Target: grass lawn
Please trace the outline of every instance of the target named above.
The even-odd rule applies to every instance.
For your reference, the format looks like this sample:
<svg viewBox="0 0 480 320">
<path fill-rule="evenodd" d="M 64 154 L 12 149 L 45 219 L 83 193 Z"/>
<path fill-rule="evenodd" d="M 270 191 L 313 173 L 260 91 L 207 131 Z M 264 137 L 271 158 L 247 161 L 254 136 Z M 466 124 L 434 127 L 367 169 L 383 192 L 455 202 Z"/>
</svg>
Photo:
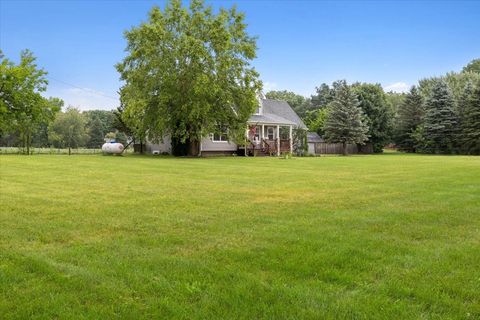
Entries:
<svg viewBox="0 0 480 320">
<path fill-rule="evenodd" d="M 148 319 L 480 319 L 480 157 L 385 154 L 368 156 L 281 159 L 273 158 L 233 158 L 179 159 L 129 155 L 124 157 L 92 155 L 64 156 L 47 155 L 27 156 L 7 155 L 0 158 L 0 319 L 109 319 L 113 318 Z"/>
</svg>

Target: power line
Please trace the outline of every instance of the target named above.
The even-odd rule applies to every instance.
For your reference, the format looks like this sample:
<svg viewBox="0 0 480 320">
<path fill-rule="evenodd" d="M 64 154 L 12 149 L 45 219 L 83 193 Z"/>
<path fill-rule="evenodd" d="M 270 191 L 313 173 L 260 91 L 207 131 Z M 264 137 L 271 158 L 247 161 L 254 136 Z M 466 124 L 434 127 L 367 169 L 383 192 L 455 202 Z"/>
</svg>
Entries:
<svg viewBox="0 0 480 320">
<path fill-rule="evenodd" d="M 51 80 L 67 85 L 84 91 L 108 98 L 113 100 L 117 101 L 120 99 L 107 95 L 103 94 L 103 93 L 88 89 L 72 84 L 52 77 L 47 75 L 46 77 Z"/>
</svg>

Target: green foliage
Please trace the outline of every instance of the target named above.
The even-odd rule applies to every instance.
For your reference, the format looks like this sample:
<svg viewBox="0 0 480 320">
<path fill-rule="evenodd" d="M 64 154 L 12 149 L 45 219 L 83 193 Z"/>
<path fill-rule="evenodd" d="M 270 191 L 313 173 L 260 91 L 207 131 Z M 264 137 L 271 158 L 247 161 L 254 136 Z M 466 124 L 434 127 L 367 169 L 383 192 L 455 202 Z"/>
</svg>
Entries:
<svg viewBox="0 0 480 320">
<path fill-rule="evenodd" d="M 105 134 L 104 127 L 102 124 L 102 122 L 98 116 L 97 115 L 94 119 L 87 124 L 87 130 L 89 137 L 87 144 L 87 147 L 92 148 L 100 148 L 104 143 L 105 142 L 104 137 Z"/>
<path fill-rule="evenodd" d="M 324 128 L 326 117 L 327 119 L 328 108 L 321 108 L 323 109 L 319 109 L 307 112 L 306 116 L 304 120 L 305 123 L 310 131 L 312 131 L 316 132 L 321 136 L 325 135 L 324 134 Z"/>
<path fill-rule="evenodd" d="M 322 83 L 319 87 L 316 87 L 316 94 L 311 97 L 312 108 L 315 110 L 320 109 L 326 108 L 327 107 L 329 103 L 333 101 L 335 96 L 335 84 L 334 82 L 334 87 L 332 88 L 327 84 L 326 83 Z"/>
<path fill-rule="evenodd" d="M 103 132 L 109 132 L 115 130 L 116 118 L 114 111 L 104 110 L 88 110 L 81 112 L 85 115 L 87 122 L 87 126 L 90 130 L 92 127 L 92 122 L 98 119 L 100 122 L 101 128 L 99 129 Z"/>
<path fill-rule="evenodd" d="M 293 152 L 294 154 L 299 156 L 303 156 L 307 153 L 308 149 L 307 136 L 307 131 L 303 129 L 299 128 L 293 128 L 292 133 L 292 138 Z"/>
<path fill-rule="evenodd" d="M 341 81 L 336 87 L 334 100 L 328 106 L 329 110 L 326 118 L 324 127 L 325 133 L 324 137 L 326 141 L 334 143 L 342 143 L 343 145 L 344 155 L 347 152 L 346 145 L 351 143 L 360 144 L 364 144 L 368 139 L 368 125 L 364 122 L 362 109 L 359 107 L 360 103 L 358 100 L 357 96 L 352 89 L 345 81 Z"/>
<path fill-rule="evenodd" d="M 480 59 L 473 59 L 468 65 L 463 68 L 462 72 L 472 72 L 480 74 Z"/>
<path fill-rule="evenodd" d="M 76 108 L 69 107 L 64 113 L 59 113 L 49 128 L 49 141 L 57 148 L 77 148 L 83 146 L 89 138 L 86 129 L 86 120 L 84 115 Z"/>
<path fill-rule="evenodd" d="M 436 80 L 433 85 L 430 93 L 425 102 L 425 107 L 424 136 L 425 142 L 424 151 L 432 153 L 452 153 L 455 149 L 455 139 L 457 131 L 457 118 L 454 109 L 455 104 L 453 96 L 447 84 L 444 80 Z"/>
<path fill-rule="evenodd" d="M 108 132 L 105 136 L 105 139 L 107 139 L 107 141 L 115 140 L 116 142 L 121 143 L 125 146 L 127 142 L 127 138 L 126 134 L 117 130 L 116 130 L 112 132 Z"/>
<path fill-rule="evenodd" d="M 461 133 L 460 138 L 462 151 L 468 154 L 480 154 L 480 85 L 475 86 L 472 84 L 468 84 L 464 97 L 462 101 Z"/>
<path fill-rule="evenodd" d="M 43 124 L 48 124 L 59 110 L 60 100 L 52 98 L 49 101 L 40 94 L 45 91 L 48 83 L 45 77 L 47 73 L 36 65 L 36 59 L 29 50 L 21 51 L 20 57 L 20 61 L 18 65 L 9 60 L 0 52 L 0 132 L 11 132 L 18 133 L 22 147 L 28 155 L 33 136 L 39 127 Z"/>
<path fill-rule="evenodd" d="M 133 130 L 135 136 L 147 135 L 152 141 L 158 140 L 167 134 L 171 135 L 173 141 L 195 145 L 205 136 L 220 126 L 228 127 L 230 131 L 244 131 L 248 119 L 258 105 L 256 94 L 261 88 L 261 83 L 258 79 L 258 74 L 250 64 L 256 55 L 256 39 L 247 35 L 244 15 L 235 9 L 220 9 L 218 14 L 214 14 L 212 8 L 204 6 L 203 1 L 193 0 L 187 8 L 183 7 L 180 0 L 171 0 L 162 11 L 156 6 L 149 13 L 148 21 L 126 32 L 128 56 L 116 66 L 125 84 L 120 90 L 121 102 L 125 109 L 121 117 L 129 128 Z"/>
<path fill-rule="evenodd" d="M 423 99 L 417 87 L 413 86 L 410 91 L 405 97 L 402 104 L 398 107 L 397 126 L 395 130 L 395 142 L 399 149 L 408 152 L 415 152 L 417 144 L 420 142 L 418 138 L 419 137 L 417 129 L 423 124 L 424 110 Z"/>
<path fill-rule="evenodd" d="M 393 112 L 395 116 L 398 115 L 398 111 L 403 103 L 406 97 L 406 94 L 404 93 L 388 92 L 386 94 L 386 98 L 387 102 L 391 105 L 392 109 Z"/>
<path fill-rule="evenodd" d="M 393 130 L 393 120 L 394 114 L 392 109 L 380 84 L 356 83 L 352 86 L 355 93 L 356 93 L 360 103 L 359 107 L 363 110 L 364 120 L 368 126 L 369 130 L 368 129 L 369 142 L 371 142 L 375 153 L 383 152 L 383 148 L 387 143 L 391 142 Z"/>
</svg>

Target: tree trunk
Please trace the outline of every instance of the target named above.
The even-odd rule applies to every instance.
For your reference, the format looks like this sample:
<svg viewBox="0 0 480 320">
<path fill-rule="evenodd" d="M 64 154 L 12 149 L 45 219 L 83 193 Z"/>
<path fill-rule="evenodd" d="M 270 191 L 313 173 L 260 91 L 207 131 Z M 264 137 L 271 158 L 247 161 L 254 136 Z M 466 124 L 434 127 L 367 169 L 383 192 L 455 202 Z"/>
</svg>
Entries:
<svg viewBox="0 0 480 320">
<path fill-rule="evenodd" d="M 343 155 L 346 156 L 347 156 L 348 152 L 347 154 L 347 143 L 345 142 L 342 143 L 343 151 Z"/>
<path fill-rule="evenodd" d="M 30 155 L 30 136 L 28 128 L 27 130 L 25 140 L 27 152 L 27 155 Z"/>
<path fill-rule="evenodd" d="M 68 154 L 71 155 L 71 147 L 69 146 L 68 150 Z"/>
<path fill-rule="evenodd" d="M 199 154 L 199 149 L 200 145 L 199 141 L 190 141 L 188 151 L 188 156 L 198 156 Z"/>
</svg>

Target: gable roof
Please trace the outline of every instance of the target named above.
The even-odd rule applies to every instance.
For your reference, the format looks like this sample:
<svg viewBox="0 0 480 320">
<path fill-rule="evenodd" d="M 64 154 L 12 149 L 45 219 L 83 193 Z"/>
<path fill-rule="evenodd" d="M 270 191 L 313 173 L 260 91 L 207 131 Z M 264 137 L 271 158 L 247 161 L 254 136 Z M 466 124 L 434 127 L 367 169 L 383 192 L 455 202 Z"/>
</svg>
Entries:
<svg viewBox="0 0 480 320">
<path fill-rule="evenodd" d="M 319 136 L 317 132 L 307 132 L 307 142 L 310 143 L 320 142 L 324 142 L 324 140 L 323 138 Z"/>
<path fill-rule="evenodd" d="M 262 98 L 260 100 L 262 104 L 262 114 L 258 115 L 252 115 L 249 120 L 249 122 L 262 122 L 271 124 L 288 125 L 293 125 L 303 129 L 307 129 L 307 127 L 296 113 L 286 101 L 267 99 Z"/>
</svg>

